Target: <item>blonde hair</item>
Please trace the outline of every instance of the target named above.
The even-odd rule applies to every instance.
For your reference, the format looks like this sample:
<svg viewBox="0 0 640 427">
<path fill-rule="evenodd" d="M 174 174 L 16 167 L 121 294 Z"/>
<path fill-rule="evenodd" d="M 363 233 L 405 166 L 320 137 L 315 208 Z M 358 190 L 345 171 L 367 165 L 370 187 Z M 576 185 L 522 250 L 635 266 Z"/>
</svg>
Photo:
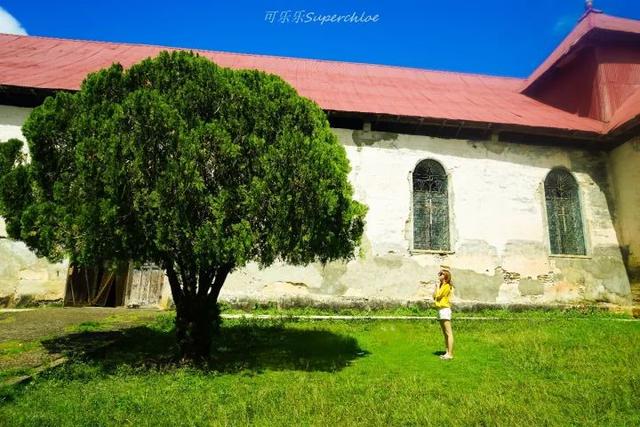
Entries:
<svg viewBox="0 0 640 427">
<path fill-rule="evenodd" d="M 447 269 L 441 269 L 440 272 L 441 273 L 443 274 L 445 278 L 445 282 L 452 286 L 453 288 L 452 276 L 451 272 Z"/>
</svg>

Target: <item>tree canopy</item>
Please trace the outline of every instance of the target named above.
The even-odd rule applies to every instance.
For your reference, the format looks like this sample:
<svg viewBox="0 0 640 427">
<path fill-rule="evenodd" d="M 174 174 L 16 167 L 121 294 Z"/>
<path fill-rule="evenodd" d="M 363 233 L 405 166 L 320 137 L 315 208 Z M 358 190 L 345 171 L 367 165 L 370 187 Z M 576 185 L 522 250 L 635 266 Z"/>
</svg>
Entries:
<svg viewBox="0 0 640 427">
<path fill-rule="evenodd" d="M 34 109 L 23 126 L 31 161 L 19 158 L 16 142 L 5 153 L 0 182 L 1 206 L 10 237 L 25 241 L 37 254 L 55 261 L 68 256 L 74 264 L 87 265 L 125 261 L 154 262 L 166 269 L 180 318 L 181 306 L 214 304 L 227 273 L 253 260 L 265 267 L 277 260 L 295 264 L 351 258 L 362 234 L 366 207 L 352 199 L 352 188 L 347 178 L 350 167 L 344 150 L 331 131 L 325 114 L 314 102 L 302 97 L 280 77 L 253 70 L 235 70 L 219 67 L 207 59 L 188 52 L 178 51 L 147 59 L 126 70 L 117 64 L 88 76 L 77 93 L 59 92 Z"/>
</svg>

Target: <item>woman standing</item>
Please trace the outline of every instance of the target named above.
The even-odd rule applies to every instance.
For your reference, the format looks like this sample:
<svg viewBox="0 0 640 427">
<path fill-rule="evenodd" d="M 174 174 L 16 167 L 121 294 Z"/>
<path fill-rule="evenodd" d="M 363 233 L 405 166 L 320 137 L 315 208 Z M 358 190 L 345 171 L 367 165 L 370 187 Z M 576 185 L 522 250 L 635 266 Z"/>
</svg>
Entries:
<svg viewBox="0 0 640 427">
<path fill-rule="evenodd" d="M 438 311 L 438 317 L 445 341 L 446 353 L 439 357 L 444 360 L 449 360 L 453 359 L 453 349 L 454 341 L 451 324 L 451 318 L 452 314 L 450 301 L 453 290 L 451 273 L 448 269 L 442 268 L 438 274 L 438 282 L 435 288 L 433 297 L 435 302 L 435 306 Z"/>
</svg>

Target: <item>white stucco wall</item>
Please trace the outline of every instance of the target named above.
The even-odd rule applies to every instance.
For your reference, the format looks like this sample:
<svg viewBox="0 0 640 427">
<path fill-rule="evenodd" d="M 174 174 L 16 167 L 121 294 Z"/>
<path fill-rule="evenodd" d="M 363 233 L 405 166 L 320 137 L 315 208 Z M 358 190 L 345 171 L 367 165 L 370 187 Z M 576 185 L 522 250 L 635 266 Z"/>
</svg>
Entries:
<svg viewBox="0 0 640 427">
<path fill-rule="evenodd" d="M 351 180 L 356 190 L 356 198 L 369 206 L 363 248 L 365 256 L 346 264 L 334 263 L 325 266 L 315 265 L 305 268 L 278 266 L 259 271 L 253 265 L 232 274 L 222 291 L 224 298 L 298 296 L 308 295 L 419 300 L 430 294 L 430 287 L 420 281 L 433 281 L 440 264 L 447 264 L 453 269 L 459 300 L 491 302 L 532 303 L 603 301 L 625 304 L 629 302 L 629 286 L 610 213 L 611 193 L 607 176 L 606 153 L 556 147 L 497 142 L 474 142 L 417 136 L 335 129 L 352 165 Z M 442 164 L 449 176 L 451 254 L 412 253 L 411 172 L 422 159 L 434 159 Z M 560 165 L 572 171 L 579 185 L 587 248 L 586 257 L 550 256 L 543 187 L 544 179 L 551 169 Z"/>
<path fill-rule="evenodd" d="M 609 161 L 609 168 L 615 188 L 616 212 L 615 216 L 621 244 L 628 258 L 627 262 L 630 270 L 636 281 L 640 281 L 640 159 L 640 137 L 636 137 L 614 149 L 610 154 Z"/>
<path fill-rule="evenodd" d="M 62 299 L 66 282 L 67 262 L 52 264 L 45 259 L 36 257 L 34 253 L 29 250 L 24 243 L 15 241 L 7 238 L 4 220 L 0 216 L 0 306 L 20 304 L 32 299 L 49 301 Z M 0 105 L 0 144 L 12 138 L 24 139 L 20 129 L 31 109 Z"/>
<path fill-rule="evenodd" d="M 268 300 L 297 297 L 324 300 L 377 299 L 402 301 L 423 300 L 431 295 L 431 283 L 441 263 L 452 267 L 458 301 L 533 303 L 604 301 L 624 304 L 629 302 L 629 287 L 610 210 L 614 194 L 609 185 L 606 153 L 556 147 L 496 142 L 477 142 L 395 134 L 334 129 L 352 165 L 350 179 L 355 188 L 355 197 L 369 206 L 365 234 L 359 256 L 348 263 L 313 264 L 304 268 L 278 264 L 262 271 L 253 263 L 231 274 L 222 291 L 221 299 L 253 299 Z M 442 164 L 449 176 L 451 253 L 412 253 L 411 174 L 417 163 L 424 159 L 434 159 Z M 564 166 L 573 172 L 579 184 L 587 244 L 587 257 L 550 257 L 544 205 L 543 182 L 547 173 L 555 166 Z M 23 244 L 5 238 L 0 240 L 0 297 L 30 295 L 38 299 L 62 299 L 67 263 L 51 265 L 28 251 Z M 21 136 L 20 127 L 29 109 L 0 106 L 0 141 Z"/>
</svg>

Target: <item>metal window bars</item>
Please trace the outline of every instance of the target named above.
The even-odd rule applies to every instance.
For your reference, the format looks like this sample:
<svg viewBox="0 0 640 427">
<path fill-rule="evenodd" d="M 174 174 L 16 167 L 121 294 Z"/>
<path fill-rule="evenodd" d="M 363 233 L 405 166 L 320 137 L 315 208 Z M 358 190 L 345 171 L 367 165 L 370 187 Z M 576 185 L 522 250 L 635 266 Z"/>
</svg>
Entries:
<svg viewBox="0 0 640 427">
<path fill-rule="evenodd" d="M 417 165 L 413 174 L 413 225 L 414 239 L 413 243 L 414 249 L 423 250 L 437 250 L 448 251 L 450 246 L 449 231 L 449 215 L 447 177 L 445 170 L 436 160 L 423 160 Z"/>
<path fill-rule="evenodd" d="M 558 168 L 551 171 L 546 178 L 544 184 L 551 252 L 552 254 L 575 255 L 586 255 L 586 251 L 578 188 L 578 183 L 568 170 Z"/>
</svg>

